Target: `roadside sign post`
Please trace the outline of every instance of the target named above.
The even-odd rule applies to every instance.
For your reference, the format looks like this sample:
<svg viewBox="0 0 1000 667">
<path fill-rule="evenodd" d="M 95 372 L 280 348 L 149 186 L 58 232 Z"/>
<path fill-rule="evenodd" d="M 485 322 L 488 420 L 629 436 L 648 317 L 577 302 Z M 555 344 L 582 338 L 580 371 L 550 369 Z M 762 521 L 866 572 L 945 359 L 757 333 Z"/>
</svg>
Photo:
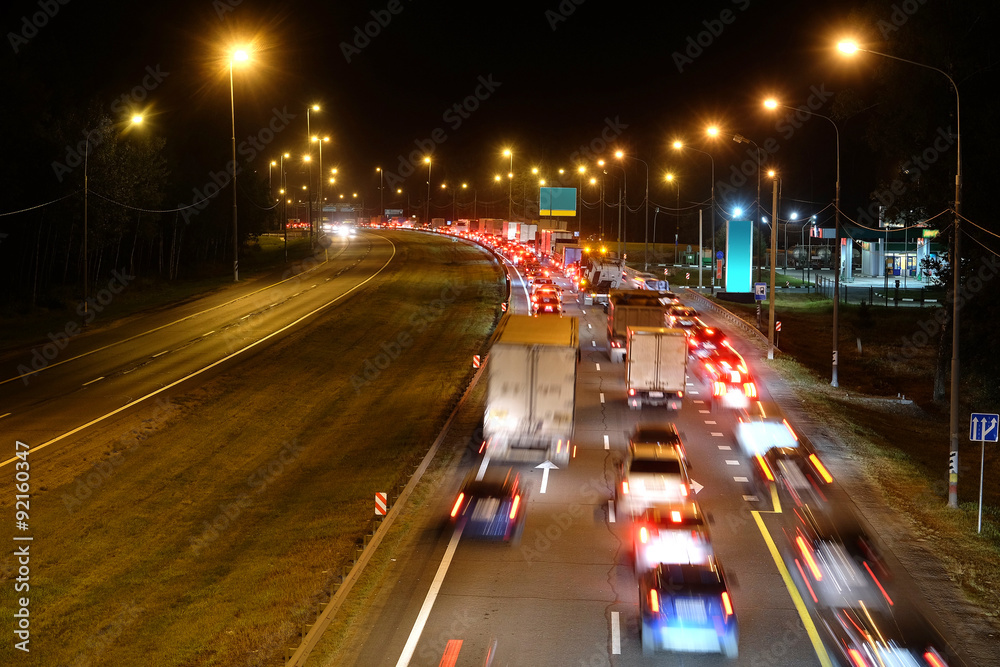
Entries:
<svg viewBox="0 0 1000 667">
<path fill-rule="evenodd" d="M 759 330 L 761 326 L 761 302 L 766 298 L 767 290 L 767 283 L 761 282 L 756 282 L 754 285 L 754 296 L 757 307 L 757 325 Z"/>
<path fill-rule="evenodd" d="M 775 347 L 780 347 L 779 342 L 780 339 L 781 323 L 780 321 L 775 321 Z"/>
<path fill-rule="evenodd" d="M 985 413 L 972 413 L 970 421 L 970 441 L 981 441 L 981 462 L 977 534 L 981 533 L 983 494 L 983 478 L 985 455 L 985 442 L 998 442 L 1000 415 Z"/>
</svg>

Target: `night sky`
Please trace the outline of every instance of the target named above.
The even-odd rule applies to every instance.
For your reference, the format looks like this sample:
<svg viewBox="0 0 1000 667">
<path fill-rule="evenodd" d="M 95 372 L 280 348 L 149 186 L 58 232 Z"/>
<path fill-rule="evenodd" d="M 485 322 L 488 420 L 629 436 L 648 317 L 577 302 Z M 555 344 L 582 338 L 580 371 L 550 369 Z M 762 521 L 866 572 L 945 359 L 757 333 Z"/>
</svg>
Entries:
<svg viewBox="0 0 1000 667">
<path fill-rule="evenodd" d="M 833 128 L 814 117 L 795 130 L 761 107 L 762 98 L 775 93 L 791 107 L 815 101 L 814 112 L 832 115 L 834 93 L 870 85 L 873 73 L 861 63 L 846 63 L 832 47 L 846 33 L 880 36 L 876 26 L 851 23 L 859 2 L 818 3 L 735 0 L 689 3 L 617 3 L 604 0 L 553 0 L 531 4 L 392 1 L 264 3 L 232 0 L 156 3 L 21 0 L 5 3 L 3 76 L 10 79 L 4 105 L 18 104 L 20 113 L 56 118 L 62 110 L 101 104 L 116 110 L 140 109 L 179 167 L 171 172 L 171 191 L 181 200 L 229 160 L 230 132 L 227 45 L 251 42 L 254 60 L 235 75 L 237 141 L 258 171 L 282 151 L 304 152 L 307 106 L 317 102 L 323 109 L 311 115 L 312 131 L 333 137 L 324 150 L 324 166 L 339 167 L 338 191 L 360 190 L 376 197 L 379 165 L 394 186 L 412 156 L 434 150 L 433 183 L 468 181 L 484 199 L 506 197 L 493 186 L 493 175 L 509 169 L 501 149 L 514 148 L 516 171 L 538 164 L 548 175 L 620 149 L 648 163 L 652 203 L 674 206 L 675 190 L 659 182 L 666 169 L 679 173 L 682 206 L 709 198 L 709 159 L 691 152 L 681 157 L 669 145 L 677 137 L 715 156 L 716 182 L 731 181 L 731 170 L 754 151 L 727 138 L 709 142 L 703 135 L 708 122 L 777 148 L 772 160 L 783 172 L 783 195 L 817 210 L 833 198 L 835 151 Z M 846 121 L 841 138 L 845 210 L 862 205 L 875 185 L 863 124 Z M 627 161 L 630 206 L 641 201 L 645 167 Z M 753 203 L 756 176 L 737 192 L 719 197 L 724 204 Z M 53 178 L 49 164 L 65 157 L 57 153 L 28 159 L 40 168 L 39 179 Z M 423 164 L 402 184 L 417 197 L 427 178 Z M 912 19 L 904 13 L 897 17 L 897 33 Z M 249 136 L 257 136 L 259 148 L 242 147 Z M 763 184 L 765 206 L 769 207 L 769 183 Z M 44 6 L 54 15 L 40 20 Z M 922 3 L 911 0 L 916 16 Z"/>
</svg>

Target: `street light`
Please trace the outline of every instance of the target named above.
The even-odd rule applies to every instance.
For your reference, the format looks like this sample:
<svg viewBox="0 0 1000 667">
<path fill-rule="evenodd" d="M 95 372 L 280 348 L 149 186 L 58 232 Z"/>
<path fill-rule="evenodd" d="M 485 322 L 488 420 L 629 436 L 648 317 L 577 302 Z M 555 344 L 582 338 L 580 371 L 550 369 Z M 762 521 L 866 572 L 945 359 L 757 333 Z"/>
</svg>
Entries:
<svg viewBox="0 0 1000 667">
<path fill-rule="evenodd" d="M 308 210 L 308 219 L 310 231 L 310 238 L 312 247 L 314 247 L 315 240 L 314 235 L 314 230 L 312 217 L 313 201 L 311 194 L 312 180 L 311 160 L 308 159 L 305 161 L 310 162 L 308 169 L 308 186 L 307 190 Z M 311 145 L 312 137 L 310 127 L 310 111 L 320 111 L 320 107 L 317 103 L 306 108 L 307 120 L 307 154 L 311 156 Z"/>
<path fill-rule="evenodd" d="M 582 219 L 583 201 L 582 196 L 583 184 L 583 180 L 586 173 L 586 166 L 580 164 L 577 168 L 580 182 L 579 193 L 578 222 L 578 235 L 582 238 Z"/>
<path fill-rule="evenodd" d="M 426 212 L 424 224 L 429 226 L 430 220 L 430 214 L 429 210 L 430 204 L 431 172 L 432 166 L 432 160 L 430 156 L 425 156 L 424 161 L 428 166 L 427 189 L 427 193 Z"/>
<path fill-rule="evenodd" d="M 324 142 L 330 142 L 330 136 L 325 136 L 321 139 L 317 136 L 312 136 L 311 141 L 318 143 L 319 149 L 319 172 L 321 175 L 319 181 L 320 225 L 322 225 L 324 200 L 323 194 L 322 171 L 323 171 L 322 164 L 322 146 Z"/>
<path fill-rule="evenodd" d="M 838 348 L 839 336 L 839 296 L 840 278 L 842 270 L 841 259 L 840 206 L 840 150 L 839 129 L 836 123 L 830 117 L 807 110 L 801 107 L 795 108 L 780 104 L 772 98 L 764 101 L 764 106 L 771 110 L 781 107 L 825 119 L 834 127 L 836 142 L 836 177 L 834 206 L 835 210 L 835 234 L 834 271 L 833 328 L 832 359 L 832 375 L 831 386 L 838 387 L 838 360 L 839 352 Z"/>
<path fill-rule="evenodd" d="M 768 359 L 774 359 L 775 335 L 775 304 L 776 294 L 775 289 L 776 267 L 776 251 L 777 229 L 776 224 L 772 224 L 771 232 L 770 273 L 769 290 L 769 344 Z M 778 210 L 780 179 L 775 171 L 771 170 L 768 175 L 773 179 L 773 193 L 772 216 L 776 223 L 779 214 Z"/>
<path fill-rule="evenodd" d="M 512 190 L 513 168 L 513 154 L 512 150 L 508 148 L 503 150 L 503 155 L 509 157 L 510 161 L 508 176 L 508 220 L 509 222 L 512 215 Z M 497 180 L 499 180 L 498 176 Z"/>
<path fill-rule="evenodd" d="M 249 60 L 249 53 L 243 49 L 237 49 L 232 52 L 229 61 L 229 70 L 231 101 L 232 141 L 232 173 L 233 207 L 232 217 L 233 221 L 233 248 L 234 256 L 233 260 L 234 282 L 239 280 L 239 246 L 237 222 L 237 192 L 236 181 L 237 173 L 235 127 L 235 113 L 233 71 L 235 62 L 245 62 Z"/>
<path fill-rule="evenodd" d="M 287 190 L 287 183 L 283 163 L 285 158 L 290 158 L 290 153 L 285 152 L 280 156 L 279 165 L 279 174 L 280 192 L 282 195 L 282 224 L 284 244 L 284 260 L 287 264 L 287 215 L 286 202 L 291 201 L 286 199 L 285 195 Z"/>
<path fill-rule="evenodd" d="M 380 202 L 379 223 L 383 222 L 381 219 L 384 214 L 384 207 L 383 184 L 383 171 L 380 167 L 376 167 L 376 171 L 378 172 L 380 180 L 379 190 L 380 198 Z"/>
<path fill-rule="evenodd" d="M 838 43 L 838 49 L 849 56 L 858 51 L 870 53 L 938 72 L 947 78 L 956 93 L 956 163 L 954 219 L 954 255 L 951 261 L 953 273 L 952 353 L 951 368 L 949 484 L 949 507 L 958 508 L 957 480 L 958 474 L 958 457 L 959 383 L 960 366 L 959 361 L 959 325 L 961 269 L 960 234 L 962 178 L 960 104 L 959 89 L 950 75 L 940 69 L 914 61 L 862 48 L 854 41 L 849 40 Z"/>
<path fill-rule="evenodd" d="M 92 133 L 103 128 L 99 126 L 90 130 L 86 133 L 85 140 L 84 195 L 83 236 L 84 264 L 84 313 L 87 314 L 89 310 L 89 271 L 88 248 L 88 173 L 89 141 Z M 133 115 L 131 119 L 131 124 L 135 125 L 140 124 L 143 120 L 141 115 Z"/>
<path fill-rule="evenodd" d="M 649 202 L 649 171 L 648 164 L 642 159 L 624 154 L 621 150 L 615 152 L 616 158 L 621 159 L 627 158 L 638 161 L 644 164 L 646 172 L 645 207 L 645 222 L 644 261 L 644 271 L 648 271 L 648 250 L 649 218 L 648 214 Z"/>
<path fill-rule="evenodd" d="M 678 150 L 686 149 L 704 154 L 710 158 L 711 162 L 711 190 L 712 246 L 712 260 L 711 287 L 712 293 L 714 293 L 715 279 L 715 252 L 715 218 L 716 212 L 715 198 L 714 157 L 708 152 L 685 145 L 679 140 L 673 142 L 673 149 Z M 699 271 L 699 287 L 701 287 L 702 255 L 702 250 L 699 244 L 699 255 L 698 259 Z M 709 131 L 710 136 L 712 136 L 712 129 L 710 126 Z M 719 131 L 714 127 L 716 135 Z"/>
</svg>

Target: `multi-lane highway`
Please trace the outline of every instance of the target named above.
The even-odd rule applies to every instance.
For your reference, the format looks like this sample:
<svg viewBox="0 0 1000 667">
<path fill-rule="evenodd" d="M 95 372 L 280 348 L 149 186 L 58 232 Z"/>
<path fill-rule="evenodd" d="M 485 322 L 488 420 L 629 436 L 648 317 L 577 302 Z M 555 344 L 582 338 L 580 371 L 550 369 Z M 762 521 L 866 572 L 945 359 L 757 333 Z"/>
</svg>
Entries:
<svg viewBox="0 0 1000 667">
<path fill-rule="evenodd" d="M 612 501 L 616 466 L 625 452 L 628 434 L 639 421 L 675 421 L 685 444 L 698 502 L 709 518 L 713 548 L 727 571 L 739 627 L 739 665 L 838 665 L 839 659 L 794 561 L 789 534 L 798 523 L 793 508 L 755 482 L 751 463 L 734 441 L 735 413 L 709 410 L 706 386 L 691 375 L 683 409 L 678 414 L 650 408 L 638 414 L 626 408 L 624 366 L 610 363 L 606 349 L 606 316 L 599 306 L 583 308 L 567 289 L 565 315 L 580 317 L 581 360 L 578 368 L 575 455 L 568 469 L 550 471 L 542 492 L 543 470 L 515 464 L 531 491 L 521 543 L 512 545 L 470 541 L 444 523 L 463 472 L 482 463 L 472 452 L 429 510 L 441 520 L 430 519 L 415 545 L 384 580 L 376 605 L 379 614 L 365 619 L 351 644 L 339 647 L 337 664 L 372 665 L 447 665 L 608 664 L 660 664 L 665 655 L 644 656 L 640 644 L 638 591 L 631 559 L 632 527 L 629 517 L 617 516 Z M 882 557 L 893 576 L 883 578 L 886 612 L 906 635 L 920 635 L 937 646 L 950 665 L 967 664 L 925 618 L 918 590 L 889 552 Z M 705 665 L 727 662 L 721 655 L 690 653 L 669 656 L 670 664 Z M 513 313 L 527 313 L 524 280 L 511 265 Z M 834 484 L 826 495 L 841 511 L 851 512 L 849 499 Z M 749 360 L 760 357 L 750 344 L 733 336 L 732 342 Z M 765 382 L 758 382 L 763 400 L 771 398 Z"/>
</svg>

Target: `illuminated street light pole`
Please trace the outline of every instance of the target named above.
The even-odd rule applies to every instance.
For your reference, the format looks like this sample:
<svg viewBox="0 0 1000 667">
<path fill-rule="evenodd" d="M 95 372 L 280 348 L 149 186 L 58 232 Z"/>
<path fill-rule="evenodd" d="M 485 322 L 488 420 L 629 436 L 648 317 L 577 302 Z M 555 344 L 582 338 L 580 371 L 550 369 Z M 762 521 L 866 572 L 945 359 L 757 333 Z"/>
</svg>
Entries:
<svg viewBox="0 0 1000 667">
<path fill-rule="evenodd" d="M 235 61 L 244 62 L 250 60 L 247 51 L 240 49 L 233 52 L 230 57 L 229 65 L 231 104 L 232 138 L 232 160 L 231 167 L 233 198 L 232 218 L 233 222 L 233 250 L 234 254 L 233 263 L 234 282 L 239 281 L 239 246 L 237 220 L 237 173 L 235 127 L 235 113 L 233 71 Z"/>
<path fill-rule="evenodd" d="M 383 171 L 380 166 L 375 169 L 379 175 L 380 183 L 379 188 L 380 200 L 379 223 L 383 222 L 381 219 L 384 214 L 384 206 L 383 183 Z"/>
<path fill-rule="evenodd" d="M 959 332 L 959 322 L 961 279 L 960 231 L 962 178 L 960 104 L 959 89 L 950 75 L 940 69 L 914 61 L 862 48 L 852 41 L 845 41 L 838 44 L 838 50 L 849 55 L 859 51 L 870 53 L 938 72 L 947 78 L 956 93 L 956 146 L 957 158 L 955 182 L 954 228 L 953 257 L 951 261 L 953 273 L 952 352 L 951 371 L 950 422 L 949 493 L 948 506 L 954 508 L 958 507 L 957 481 L 958 477 L 959 436 L 958 431 L 960 361 L 959 350 L 960 339 Z"/>
<path fill-rule="evenodd" d="M 427 156 L 423 159 L 428 166 L 427 189 L 427 193 L 426 212 L 424 224 L 429 226 L 430 222 L 430 214 L 429 210 L 430 204 L 430 188 L 431 178 L 432 160 L 430 156 Z"/>
<path fill-rule="evenodd" d="M 638 161 L 644 164 L 646 180 L 645 199 L 645 214 L 644 233 L 645 237 L 644 244 L 644 271 L 648 271 L 648 252 L 649 218 L 648 214 L 649 202 L 649 171 L 648 164 L 642 159 L 624 154 L 623 151 L 617 151 L 615 155 L 619 159 L 627 158 Z"/>
<path fill-rule="evenodd" d="M 280 182 L 279 192 L 282 196 L 282 222 L 284 253 L 284 260 L 287 264 L 288 259 L 287 250 L 287 210 L 286 205 L 288 201 L 287 196 L 287 180 L 283 163 L 285 158 L 290 158 L 290 153 L 285 152 L 280 156 L 279 165 L 279 184 Z"/>
<path fill-rule="evenodd" d="M 716 210 L 715 191 L 714 187 L 715 183 L 715 176 L 714 158 L 710 153 L 685 145 L 680 141 L 675 141 L 672 146 L 677 150 L 686 149 L 704 154 L 710 158 L 712 167 L 711 168 L 711 219 L 712 229 L 711 290 L 714 295 L 715 279 L 715 242 Z M 699 266 L 702 266 L 702 250 L 699 246 Z"/>
<path fill-rule="evenodd" d="M 835 121 L 830 117 L 800 108 L 795 108 L 779 104 L 773 98 L 764 101 L 765 108 L 774 109 L 779 106 L 809 115 L 820 117 L 831 123 L 835 129 L 836 147 L 836 160 L 835 209 L 835 240 L 834 263 L 834 288 L 833 311 L 832 375 L 831 386 L 838 387 L 839 325 L 839 295 L 840 279 L 842 270 L 841 259 L 840 191 L 840 148 L 839 129 Z"/>
<path fill-rule="evenodd" d="M 780 179 L 773 169 L 768 175 L 773 179 L 773 196 L 771 233 L 769 311 L 769 333 L 768 338 L 769 342 L 768 359 L 774 359 L 775 337 L 775 304 L 776 294 L 775 290 L 776 268 L 776 251 L 778 210 Z"/>
<path fill-rule="evenodd" d="M 513 153 L 511 149 L 504 149 L 503 155 L 509 157 L 510 160 L 508 176 L 508 222 L 510 221 L 512 214 L 512 190 L 513 168 Z"/>
<path fill-rule="evenodd" d="M 330 136 L 325 136 L 321 138 L 317 136 L 312 136 L 311 141 L 318 143 L 319 151 L 319 171 L 320 175 L 319 184 L 319 202 L 320 206 L 319 219 L 320 226 L 322 225 L 324 200 L 323 193 L 323 187 L 322 176 L 323 172 L 322 161 L 322 146 L 324 142 L 330 142 Z"/>
<path fill-rule="evenodd" d="M 306 160 L 309 164 L 307 172 L 308 184 L 307 189 L 308 217 L 311 247 L 315 247 L 315 240 L 312 213 L 313 206 L 312 189 L 311 149 L 311 144 L 312 138 L 310 126 L 310 111 L 320 111 L 318 103 L 310 106 L 306 108 L 307 120 L 307 156 Z"/>
</svg>

